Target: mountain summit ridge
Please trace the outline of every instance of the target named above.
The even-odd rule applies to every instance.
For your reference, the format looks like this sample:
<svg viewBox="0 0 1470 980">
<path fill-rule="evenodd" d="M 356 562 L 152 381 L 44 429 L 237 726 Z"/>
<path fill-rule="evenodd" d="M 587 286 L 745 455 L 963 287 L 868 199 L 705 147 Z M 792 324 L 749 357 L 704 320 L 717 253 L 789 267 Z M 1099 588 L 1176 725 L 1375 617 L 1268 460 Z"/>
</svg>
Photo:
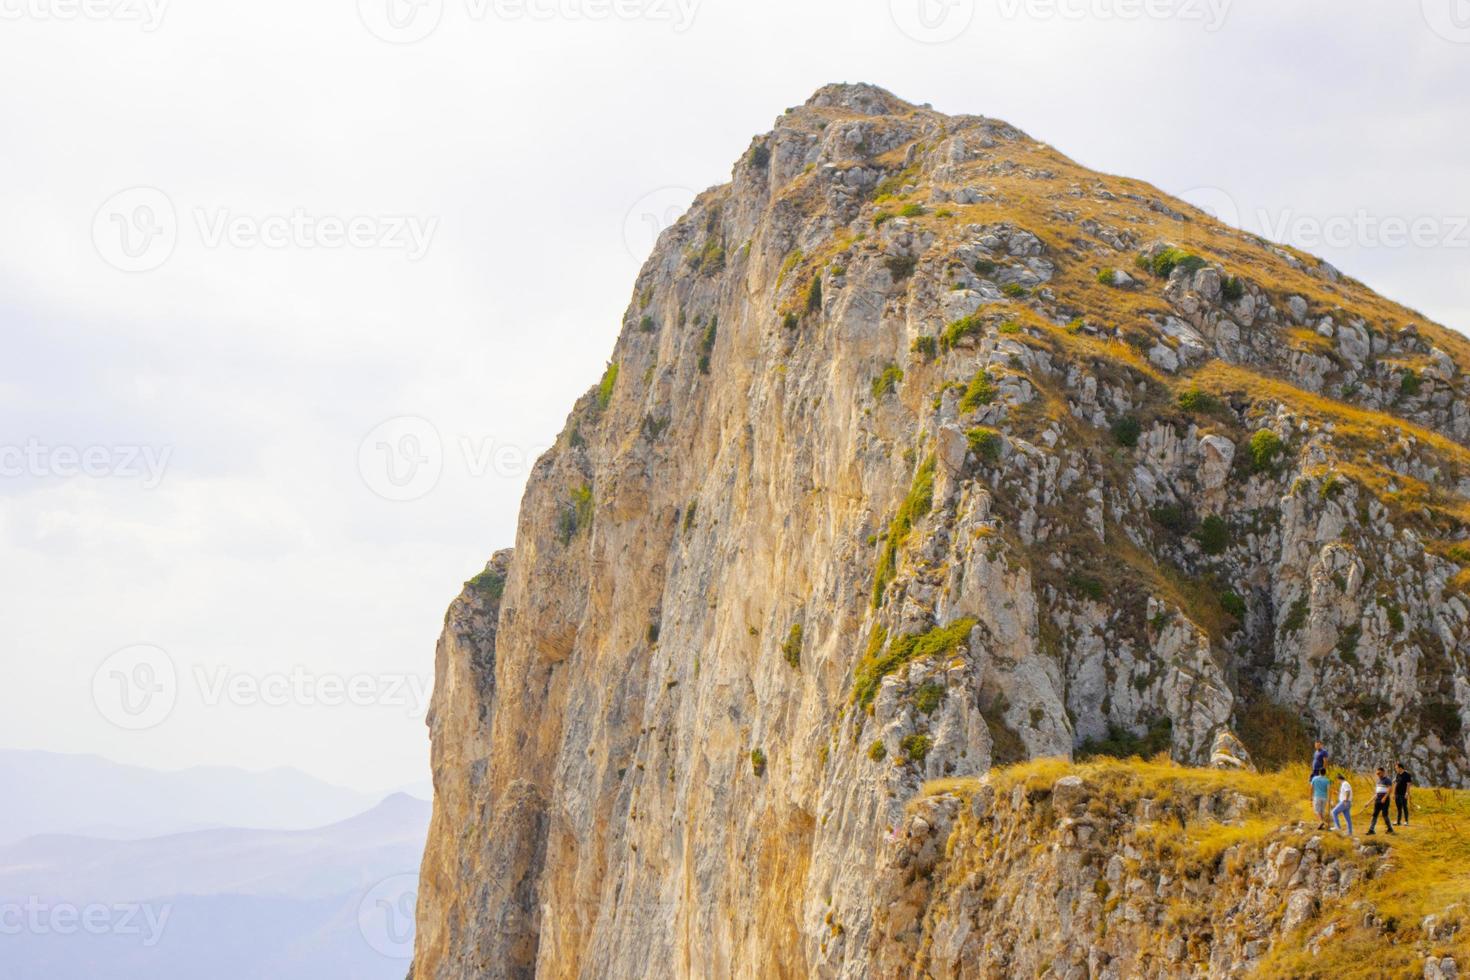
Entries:
<svg viewBox="0 0 1470 980">
<path fill-rule="evenodd" d="M 1314 258 L 1229 227 L 1139 181 L 1094 173 L 998 119 L 938 114 L 870 85 L 827 85 L 750 143 L 727 184 L 706 191 L 660 239 L 639 276 L 612 359 L 529 479 L 514 550 L 499 552 L 451 605 L 438 647 L 430 716 L 436 806 L 421 876 L 414 977 L 865 976 L 897 949 L 892 909 L 876 909 L 874 884 L 893 872 L 882 842 L 929 780 L 978 777 L 993 766 L 1046 756 L 1167 751 L 1182 764 L 1298 762 L 1316 734 L 1345 766 L 1408 759 L 1424 781 L 1457 783 L 1470 768 L 1462 706 L 1470 692 L 1470 381 L 1470 344 Z M 1202 972 L 1240 972 L 1245 933 L 1219 935 Z M 993 950 L 970 950 L 959 972 L 1001 968 Z"/>
</svg>

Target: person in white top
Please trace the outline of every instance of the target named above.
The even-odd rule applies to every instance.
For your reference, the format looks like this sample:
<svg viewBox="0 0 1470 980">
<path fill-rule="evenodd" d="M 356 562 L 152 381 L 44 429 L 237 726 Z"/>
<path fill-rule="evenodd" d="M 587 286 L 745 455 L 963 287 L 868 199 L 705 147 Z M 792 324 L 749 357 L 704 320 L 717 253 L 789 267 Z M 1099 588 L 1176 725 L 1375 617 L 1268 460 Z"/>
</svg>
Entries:
<svg viewBox="0 0 1470 980">
<path fill-rule="evenodd" d="M 1343 773 L 1339 772 L 1336 777 L 1340 782 L 1337 805 L 1331 811 L 1332 820 L 1334 829 L 1340 829 L 1342 817 L 1346 818 L 1347 831 L 1350 837 L 1354 834 L 1351 813 L 1353 797 L 1353 790 L 1351 784 Z"/>
</svg>

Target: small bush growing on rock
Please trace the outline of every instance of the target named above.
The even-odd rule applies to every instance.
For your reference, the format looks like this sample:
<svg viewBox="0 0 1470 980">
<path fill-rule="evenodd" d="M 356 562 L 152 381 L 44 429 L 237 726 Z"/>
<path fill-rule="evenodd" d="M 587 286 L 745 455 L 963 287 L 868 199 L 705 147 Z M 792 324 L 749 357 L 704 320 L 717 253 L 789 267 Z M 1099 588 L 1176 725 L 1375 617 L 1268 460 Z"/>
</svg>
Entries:
<svg viewBox="0 0 1470 980">
<path fill-rule="evenodd" d="M 563 546 L 567 545 L 578 533 L 591 525 L 593 517 L 593 492 L 589 485 L 584 484 L 570 491 L 569 502 L 562 510 L 558 518 L 557 529 L 559 540 Z"/>
<path fill-rule="evenodd" d="M 896 573 L 898 551 L 915 523 L 929 513 L 933 505 L 934 479 L 936 460 L 931 453 L 919 467 L 915 474 L 909 493 L 891 524 L 879 558 L 874 582 L 873 607 L 878 608 L 882 603 L 887 584 Z"/>
<path fill-rule="evenodd" d="M 502 597 L 506 581 L 504 576 L 490 569 L 485 569 L 465 583 L 466 587 L 485 596 L 494 601 L 498 601 Z"/>
<path fill-rule="evenodd" d="M 1068 577 L 1068 583 L 1072 588 L 1095 601 L 1101 601 L 1106 593 L 1105 587 L 1101 581 L 1081 574 L 1074 573 Z"/>
<path fill-rule="evenodd" d="M 683 517 L 682 526 L 683 531 L 687 534 L 694 527 L 697 513 L 697 501 L 691 501 L 688 505 Z"/>
<path fill-rule="evenodd" d="M 1015 335 L 1020 333 L 1022 329 L 1020 324 L 1015 321 L 1006 321 L 1000 325 L 997 332 L 1007 335 Z"/>
<path fill-rule="evenodd" d="M 792 625 L 787 639 L 781 648 L 784 660 L 794 669 L 799 669 L 803 644 L 803 628 L 800 622 Z"/>
<path fill-rule="evenodd" d="M 1272 468 L 1284 447 L 1281 439 L 1273 430 L 1261 429 L 1252 436 L 1248 446 L 1253 472 L 1264 472 Z"/>
<path fill-rule="evenodd" d="M 1229 532 L 1227 523 L 1218 515 L 1211 514 L 1202 521 L 1199 529 L 1196 533 L 1196 539 L 1206 555 L 1219 555 L 1225 551 L 1229 543 Z"/>
<path fill-rule="evenodd" d="M 820 313 L 823 307 L 822 281 L 820 275 L 814 277 L 806 295 L 805 308 L 808 314 Z"/>
<path fill-rule="evenodd" d="M 767 765 L 767 756 L 761 748 L 755 748 L 751 750 L 750 757 L 752 766 L 752 770 L 755 776 L 760 777 L 764 775 Z"/>
<path fill-rule="evenodd" d="M 1205 260 L 1199 256 L 1174 247 L 1170 247 L 1162 250 L 1151 259 L 1145 256 L 1139 256 L 1138 265 L 1158 278 L 1167 279 L 1177 267 L 1192 273 L 1206 266 Z"/>
<path fill-rule="evenodd" d="M 867 755 L 872 761 L 879 762 L 886 758 L 887 752 L 886 746 L 882 740 L 878 739 L 871 744 L 868 750 Z"/>
<path fill-rule="evenodd" d="M 1440 740 L 1448 744 L 1454 744 L 1459 741 L 1462 729 L 1462 720 L 1458 704 L 1444 702 L 1435 702 L 1424 705 L 1421 715 L 1423 727 L 1439 736 Z"/>
<path fill-rule="evenodd" d="M 907 736 L 902 740 L 901 745 L 908 761 L 921 764 L 932 746 L 932 738 L 926 734 L 915 733 Z"/>
<path fill-rule="evenodd" d="M 759 169 L 763 169 L 767 167 L 770 161 L 770 149 L 764 144 L 757 144 L 750 150 L 750 162 L 752 166 Z"/>
<path fill-rule="evenodd" d="M 903 379 L 905 373 L 895 364 L 891 363 L 886 366 L 882 372 L 872 383 L 872 394 L 875 399 L 880 399 L 885 395 L 895 392 L 898 385 Z"/>
<path fill-rule="evenodd" d="M 717 336 L 718 317 L 712 315 L 699 342 L 697 367 L 701 374 L 708 375 L 710 370 L 710 360 Z"/>
<path fill-rule="evenodd" d="M 937 356 L 938 342 L 936 337 L 926 335 L 915 338 L 911 346 L 911 351 L 927 360 L 931 360 Z"/>
<path fill-rule="evenodd" d="M 599 385 L 597 396 L 597 404 L 600 411 L 606 409 L 610 403 L 619 373 L 620 366 L 616 361 L 607 366 Z"/>
<path fill-rule="evenodd" d="M 1301 597 L 1293 603 L 1282 623 L 1283 629 L 1287 632 L 1294 632 L 1299 630 L 1305 625 L 1309 611 L 1309 605 L 1307 597 Z"/>
<path fill-rule="evenodd" d="M 1004 295 L 1011 298 L 1022 298 L 1029 295 L 1029 290 L 1018 283 L 1007 283 L 1001 290 Z"/>
<path fill-rule="evenodd" d="M 1158 524 L 1174 534 L 1183 534 L 1188 532 L 1192 524 L 1192 519 L 1188 508 L 1175 504 L 1165 504 L 1151 509 L 1150 514 Z"/>
<path fill-rule="evenodd" d="M 997 462 L 1000 458 L 1002 446 L 1002 438 L 999 432 L 993 429 L 980 427 L 970 429 L 966 434 L 969 448 L 980 460 L 992 463 Z"/>
<path fill-rule="evenodd" d="M 994 262 L 982 259 L 975 262 L 973 268 L 974 272 L 983 278 L 993 275 L 997 267 Z"/>
<path fill-rule="evenodd" d="M 904 206 L 900 211 L 900 215 L 905 218 L 914 218 L 921 217 L 927 214 L 927 210 L 920 203 L 911 203 Z"/>
<path fill-rule="evenodd" d="M 1109 286 L 1113 285 L 1116 270 L 1110 267 L 1106 267 L 1098 271 L 1096 278 L 1099 283 L 1103 285 Z"/>
<path fill-rule="evenodd" d="M 875 215 L 873 221 L 874 228 L 882 227 L 880 226 L 895 217 L 894 213 L 884 210 L 880 210 Z"/>
<path fill-rule="evenodd" d="M 656 645 L 659 639 L 661 628 L 661 624 L 657 620 L 649 623 L 646 634 L 647 641 L 650 646 Z"/>
<path fill-rule="evenodd" d="M 940 346 L 947 351 L 956 345 L 962 338 L 978 336 L 983 330 L 983 320 L 976 314 L 971 314 L 950 323 L 941 334 L 939 340 Z"/>
<path fill-rule="evenodd" d="M 853 693 L 853 700 L 865 709 L 870 706 L 884 677 L 912 661 L 948 656 L 967 640 L 976 620 L 962 619 L 943 627 L 936 627 L 923 634 L 906 634 L 895 639 L 884 650 L 887 634 L 877 627 L 870 640 L 868 649 L 856 672 Z"/>
<path fill-rule="evenodd" d="M 1239 277 L 1227 276 L 1222 279 L 1221 286 L 1221 294 L 1223 299 L 1228 302 L 1238 302 L 1245 294 L 1245 284 Z"/>
<path fill-rule="evenodd" d="M 1178 397 L 1177 402 L 1181 409 L 1188 412 L 1209 413 L 1218 409 L 1220 405 L 1217 399 L 1197 387 L 1193 387 L 1181 393 Z"/>
<path fill-rule="evenodd" d="M 644 315 L 641 319 L 639 325 L 640 332 L 647 333 L 653 333 L 656 329 L 656 325 L 652 317 L 648 315 Z"/>
<path fill-rule="evenodd" d="M 1137 447 L 1142 428 L 1140 421 L 1132 416 L 1124 416 L 1115 422 L 1112 427 L 1112 434 L 1119 445 L 1130 448 Z"/>
<path fill-rule="evenodd" d="M 783 327 L 788 330 L 794 330 L 798 328 L 800 321 L 798 315 L 793 311 L 789 311 L 784 315 L 783 322 Z"/>
<path fill-rule="evenodd" d="M 885 266 L 895 282 L 900 282 L 909 278 L 916 269 L 916 258 L 904 256 L 890 256 L 885 259 Z"/>
<path fill-rule="evenodd" d="M 1412 397 L 1418 394 L 1423 384 L 1421 377 L 1412 369 L 1404 369 L 1401 374 L 1400 383 L 1400 392 L 1404 395 Z"/>
<path fill-rule="evenodd" d="M 1163 716 L 1150 723 L 1145 734 L 1141 737 L 1126 729 L 1116 725 L 1109 725 L 1107 736 L 1101 739 L 1088 739 L 1075 751 L 1075 757 L 1080 760 L 1095 756 L 1108 756 L 1120 758 L 1140 757 L 1146 759 L 1169 750 L 1172 743 L 1172 720 Z"/>
<path fill-rule="evenodd" d="M 1247 609 L 1244 599 L 1238 594 L 1232 590 L 1227 590 L 1219 594 L 1220 605 L 1227 614 L 1238 621 L 1244 620 Z"/>
<path fill-rule="evenodd" d="M 944 698 L 946 693 L 945 685 L 931 681 L 920 686 L 913 696 L 914 707 L 923 714 L 931 714 L 936 710 Z"/>
<path fill-rule="evenodd" d="M 990 376 L 987 371 L 982 370 L 973 377 L 960 400 L 958 407 L 961 412 L 969 412 L 974 411 L 982 406 L 990 404 L 994 399 L 996 392 Z"/>
</svg>

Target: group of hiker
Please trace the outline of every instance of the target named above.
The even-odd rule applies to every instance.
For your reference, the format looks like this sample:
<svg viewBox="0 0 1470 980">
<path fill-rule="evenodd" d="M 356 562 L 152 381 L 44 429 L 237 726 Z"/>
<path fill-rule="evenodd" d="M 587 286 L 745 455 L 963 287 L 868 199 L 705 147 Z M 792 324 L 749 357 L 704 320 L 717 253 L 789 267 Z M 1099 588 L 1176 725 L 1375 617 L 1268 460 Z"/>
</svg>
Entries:
<svg viewBox="0 0 1470 980">
<path fill-rule="evenodd" d="M 1376 779 L 1372 801 L 1372 816 L 1367 834 L 1375 834 L 1379 818 L 1382 817 L 1387 833 L 1393 834 L 1395 821 L 1400 826 L 1409 822 L 1409 793 L 1414 777 L 1401 763 L 1395 763 L 1392 776 L 1381 766 L 1375 770 Z M 1315 744 L 1310 781 L 1312 790 L 1313 809 L 1320 821 L 1318 829 L 1327 829 L 1329 817 L 1328 804 L 1331 782 L 1327 775 L 1327 761 L 1330 754 L 1319 739 Z M 1352 784 L 1343 771 L 1337 771 L 1336 778 L 1339 783 L 1336 805 L 1329 811 L 1333 830 L 1342 830 L 1344 819 L 1348 835 L 1353 835 L 1352 810 L 1354 795 Z M 1395 805 L 1395 819 L 1390 818 L 1390 797 Z"/>
</svg>

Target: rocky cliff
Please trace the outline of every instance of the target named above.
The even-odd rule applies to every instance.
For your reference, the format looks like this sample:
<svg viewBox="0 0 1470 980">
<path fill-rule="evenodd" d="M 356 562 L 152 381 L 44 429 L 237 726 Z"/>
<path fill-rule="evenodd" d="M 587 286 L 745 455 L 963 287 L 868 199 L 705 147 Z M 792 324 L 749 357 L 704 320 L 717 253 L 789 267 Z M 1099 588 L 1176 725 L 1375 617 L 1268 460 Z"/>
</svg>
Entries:
<svg viewBox="0 0 1470 980">
<path fill-rule="evenodd" d="M 1092 173 L 1001 121 L 920 109 L 871 86 L 837 85 L 784 114 L 660 241 L 640 276 L 606 375 L 576 405 L 555 447 L 536 464 L 523 503 L 514 553 L 502 551 L 451 607 L 440 644 L 431 724 L 437 802 L 421 883 L 415 977 L 870 976 L 891 952 L 875 933 L 875 883 L 889 860 L 880 844 L 925 782 L 1032 757 L 1167 749 L 1179 762 L 1201 763 L 1232 730 L 1263 763 L 1289 758 L 1315 733 L 1348 765 L 1408 757 L 1424 779 L 1457 783 L 1470 767 L 1462 707 L 1470 690 L 1470 504 L 1470 344 L 1312 258 L 1232 229 L 1140 182 Z"/>
</svg>

